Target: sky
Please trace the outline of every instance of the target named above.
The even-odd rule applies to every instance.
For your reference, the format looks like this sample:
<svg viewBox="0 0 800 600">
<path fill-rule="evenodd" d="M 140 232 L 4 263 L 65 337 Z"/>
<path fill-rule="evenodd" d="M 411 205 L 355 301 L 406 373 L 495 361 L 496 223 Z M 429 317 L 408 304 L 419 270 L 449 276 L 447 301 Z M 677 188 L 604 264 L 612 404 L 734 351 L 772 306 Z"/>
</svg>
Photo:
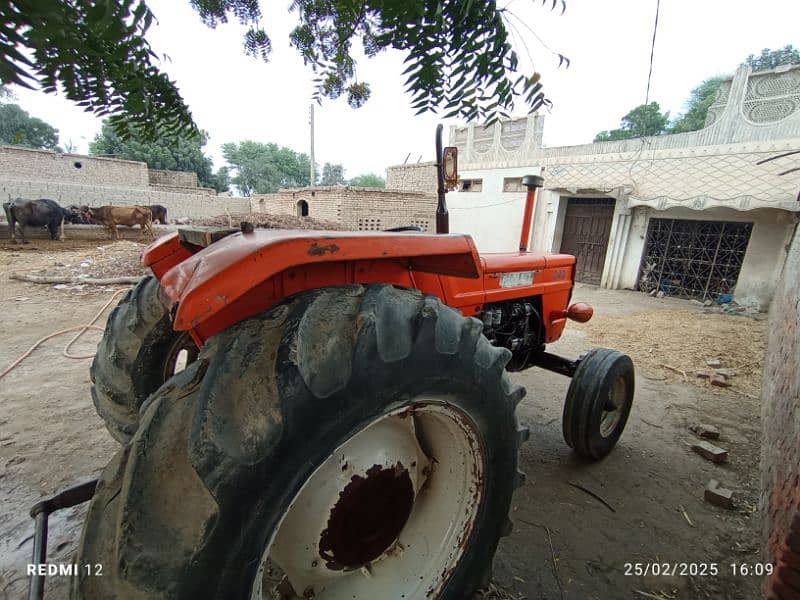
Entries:
<svg viewBox="0 0 800 600">
<path fill-rule="evenodd" d="M 308 117 L 313 74 L 287 40 L 297 16 L 288 10 L 289 1 L 262 0 L 263 22 L 274 47 L 268 64 L 244 55 L 242 48 L 243 27 L 234 22 L 211 29 L 203 25 L 187 0 L 147 0 L 158 21 L 147 36 L 156 53 L 169 57 L 160 65 L 176 82 L 199 127 L 211 134 L 206 151 L 214 158 L 215 168 L 224 165 L 220 145 L 247 139 L 276 143 L 307 153 L 310 141 Z M 645 100 L 656 0 L 568 0 L 564 15 L 535 0 L 499 0 L 514 14 L 512 40 L 524 67 L 541 72 L 545 90 L 554 107 L 545 112 L 544 142 L 548 147 L 589 143 L 598 131 L 618 127 L 622 116 Z M 692 88 L 709 76 L 732 73 L 745 57 L 766 47 L 800 46 L 800 2 L 794 0 L 661 0 L 649 98 L 674 116 L 680 113 Z M 383 175 L 386 166 L 432 159 L 435 124 L 464 124 L 457 120 L 443 121 L 430 114 L 415 116 L 402 86 L 405 54 L 389 50 L 372 59 L 358 60 L 357 77 L 372 84 L 372 97 L 361 109 L 350 109 L 344 97 L 315 106 L 315 162 L 343 163 L 346 177 L 372 172 Z M 69 142 L 83 154 L 100 128 L 100 120 L 62 97 L 16 88 L 17 102 L 27 111 L 58 128 L 62 146 Z M 556 51 L 570 58 L 569 68 L 559 67 Z M 516 112 L 526 114 L 523 105 Z"/>
</svg>

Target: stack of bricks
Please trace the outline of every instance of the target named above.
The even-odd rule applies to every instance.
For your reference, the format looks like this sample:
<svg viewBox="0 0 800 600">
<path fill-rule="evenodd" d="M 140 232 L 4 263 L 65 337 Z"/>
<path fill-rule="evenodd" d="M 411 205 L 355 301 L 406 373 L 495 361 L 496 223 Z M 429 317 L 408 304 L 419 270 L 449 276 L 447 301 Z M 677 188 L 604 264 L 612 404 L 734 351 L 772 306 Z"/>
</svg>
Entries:
<svg viewBox="0 0 800 600">
<path fill-rule="evenodd" d="M 762 490 L 761 507 L 764 515 L 768 559 L 777 565 L 774 574 L 765 582 L 765 597 L 774 600 L 800 599 L 800 421 L 797 416 L 800 411 L 800 309 L 797 296 L 800 285 L 800 228 L 796 233 L 773 301 L 769 327 L 769 339 L 762 400 Z"/>
</svg>

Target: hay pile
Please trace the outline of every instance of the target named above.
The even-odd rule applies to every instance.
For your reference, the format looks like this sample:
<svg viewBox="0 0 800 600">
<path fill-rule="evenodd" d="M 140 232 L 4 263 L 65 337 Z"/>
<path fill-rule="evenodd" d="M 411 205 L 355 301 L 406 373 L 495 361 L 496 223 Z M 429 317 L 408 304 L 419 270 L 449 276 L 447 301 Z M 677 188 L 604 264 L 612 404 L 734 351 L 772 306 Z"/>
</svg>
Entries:
<svg viewBox="0 0 800 600">
<path fill-rule="evenodd" d="M 279 215 L 264 213 L 232 213 L 203 219 L 193 220 L 192 223 L 198 225 L 232 227 L 238 227 L 241 222 L 246 221 L 258 228 L 277 229 L 302 229 L 325 230 L 347 230 L 348 228 L 340 224 L 306 217 L 298 217 L 291 215 Z"/>
<path fill-rule="evenodd" d="M 729 379 L 733 390 L 752 396 L 760 396 L 763 368 L 766 350 L 766 321 L 718 314 L 705 314 L 694 311 L 663 310 L 623 315 L 597 315 L 584 327 L 593 344 L 617 349 L 631 355 L 638 372 L 653 379 L 684 380 L 680 371 L 686 372 L 686 381 L 716 392 L 721 389 L 709 385 L 708 381 L 694 376 L 697 371 L 715 371 L 707 366 L 706 361 L 718 359 L 724 368 L 736 370 L 736 375 Z"/>
</svg>

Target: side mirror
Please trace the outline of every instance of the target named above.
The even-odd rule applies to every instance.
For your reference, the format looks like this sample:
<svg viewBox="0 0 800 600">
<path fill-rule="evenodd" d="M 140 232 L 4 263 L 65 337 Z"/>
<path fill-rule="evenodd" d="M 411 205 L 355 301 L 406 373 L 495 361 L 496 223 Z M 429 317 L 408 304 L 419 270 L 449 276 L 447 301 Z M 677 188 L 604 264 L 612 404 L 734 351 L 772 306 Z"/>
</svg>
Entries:
<svg viewBox="0 0 800 600">
<path fill-rule="evenodd" d="M 456 147 L 447 147 L 443 149 L 442 160 L 442 165 L 444 182 L 446 190 L 454 190 L 458 185 L 458 173 L 457 156 L 458 152 Z"/>
</svg>

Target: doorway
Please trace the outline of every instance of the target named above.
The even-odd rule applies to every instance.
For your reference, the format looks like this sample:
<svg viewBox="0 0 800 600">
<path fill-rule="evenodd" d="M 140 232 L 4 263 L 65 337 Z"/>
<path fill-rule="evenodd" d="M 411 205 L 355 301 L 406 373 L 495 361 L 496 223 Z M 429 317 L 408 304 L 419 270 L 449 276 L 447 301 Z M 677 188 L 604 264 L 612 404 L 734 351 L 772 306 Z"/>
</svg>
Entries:
<svg viewBox="0 0 800 600">
<path fill-rule="evenodd" d="M 615 203 L 613 198 L 570 198 L 568 199 L 560 252 L 576 256 L 575 277 L 576 281 L 597 285 L 600 285 L 609 239 Z"/>
</svg>

